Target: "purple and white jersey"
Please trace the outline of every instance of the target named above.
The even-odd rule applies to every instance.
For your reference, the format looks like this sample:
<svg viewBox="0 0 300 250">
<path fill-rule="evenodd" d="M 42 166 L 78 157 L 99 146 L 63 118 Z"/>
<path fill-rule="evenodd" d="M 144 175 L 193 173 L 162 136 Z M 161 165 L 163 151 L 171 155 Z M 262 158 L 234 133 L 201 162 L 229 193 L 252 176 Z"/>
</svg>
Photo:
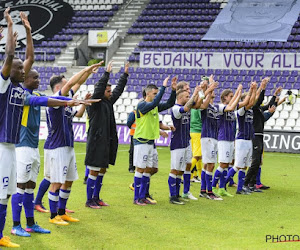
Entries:
<svg viewBox="0 0 300 250">
<path fill-rule="evenodd" d="M 44 145 L 44 149 L 55 149 L 61 147 L 74 147 L 74 136 L 72 124 L 73 118 L 77 112 L 70 107 L 46 107 L 46 113 L 48 132 L 48 136 Z M 69 97 L 73 97 L 74 94 L 72 90 L 69 91 Z M 61 90 L 54 95 L 55 96 L 61 96 Z"/>
<path fill-rule="evenodd" d="M 235 140 L 236 130 L 236 116 L 234 111 L 231 111 L 225 112 L 226 105 L 222 104 L 217 104 L 216 106 L 217 106 L 219 111 L 220 117 L 218 127 L 219 128 L 218 139 L 220 141 L 233 141 Z"/>
<path fill-rule="evenodd" d="M 218 120 L 220 119 L 219 116 L 219 106 L 215 104 L 211 105 L 210 103 L 208 107 L 208 108 L 201 111 L 202 127 L 201 138 L 213 138 L 217 140 L 218 138 Z"/>
<path fill-rule="evenodd" d="M 237 113 L 238 119 L 238 123 L 239 127 L 238 132 L 236 139 L 252 140 L 254 136 L 253 117 L 253 111 L 252 109 L 246 110 L 244 106 L 243 108 L 239 109 Z"/>
<path fill-rule="evenodd" d="M 178 149 L 183 148 L 187 148 L 190 144 L 190 112 L 185 112 L 184 110 L 184 106 L 177 104 L 176 104 L 172 107 L 171 114 L 173 124 L 176 129 L 175 131 L 172 131 L 171 136 L 170 150 Z"/>
<path fill-rule="evenodd" d="M 0 138 L 0 142 L 10 143 L 15 144 L 19 143 L 20 131 L 21 122 L 24 104 L 26 95 L 25 96 L 25 91 L 20 84 L 16 85 L 12 84 L 10 78 L 5 79 L 1 73 L 0 80 Z"/>
</svg>

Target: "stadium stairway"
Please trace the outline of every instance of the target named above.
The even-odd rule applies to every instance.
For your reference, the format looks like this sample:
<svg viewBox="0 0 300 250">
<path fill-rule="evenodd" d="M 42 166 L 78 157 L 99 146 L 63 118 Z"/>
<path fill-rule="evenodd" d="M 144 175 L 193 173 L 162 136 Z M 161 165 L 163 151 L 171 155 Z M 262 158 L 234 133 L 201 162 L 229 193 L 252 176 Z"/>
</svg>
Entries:
<svg viewBox="0 0 300 250">
<path fill-rule="evenodd" d="M 119 48 L 115 53 L 112 58 L 114 61 L 114 65 L 117 70 L 124 65 L 124 62 L 133 51 L 135 47 L 142 40 L 142 36 L 132 36 L 129 40 L 126 36 L 128 30 L 136 20 L 141 13 L 148 4 L 149 0 L 130 0 L 124 4 L 121 10 L 120 9 L 108 24 L 107 23 L 106 29 L 118 29 L 118 35 L 124 39 L 121 40 L 121 44 Z"/>
</svg>

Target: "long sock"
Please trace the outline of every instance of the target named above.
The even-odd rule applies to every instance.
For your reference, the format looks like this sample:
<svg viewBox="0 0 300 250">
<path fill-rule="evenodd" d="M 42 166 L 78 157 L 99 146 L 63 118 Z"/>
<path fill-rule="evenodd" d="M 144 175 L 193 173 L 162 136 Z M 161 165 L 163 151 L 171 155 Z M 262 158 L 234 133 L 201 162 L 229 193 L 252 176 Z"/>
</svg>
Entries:
<svg viewBox="0 0 300 250">
<path fill-rule="evenodd" d="M 206 188 L 208 192 L 212 192 L 212 180 L 213 176 L 212 178 L 213 173 L 206 170 L 206 177 L 205 175 L 206 179 L 206 184 L 207 188 Z"/>
<path fill-rule="evenodd" d="M 237 191 L 241 191 L 245 181 L 246 170 L 241 169 L 239 170 L 238 179 L 238 184 Z"/>
<path fill-rule="evenodd" d="M 184 192 L 185 194 L 189 193 L 190 189 L 190 180 L 191 172 L 189 171 L 185 171 L 183 176 L 184 182 Z"/>
<path fill-rule="evenodd" d="M 201 192 L 206 192 L 206 170 L 204 169 L 202 169 L 201 174 Z"/>
<path fill-rule="evenodd" d="M 102 185 L 104 175 L 103 173 L 99 173 L 95 182 L 95 186 L 93 194 L 93 198 L 98 199 L 99 201 L 100 197 L 100 193 Z"/>
<path fill-rule="evenodd" d="M 149 173 L 143 173 L 142 179 L 141 181 L 141 185 L 139 198 L 142 199 L 144 199 L 146 195 L 147 185 L 148 181 L 149 182 L 151 174 Z"/>
<path fill-rule="evenodd" d="M 196 165 L 197 171 L 196 175 L 197 173 L 197 176 L 200 176 L 202 171 L 202 161 L 200 158 Z"/>
<path fill-rule="evenodd" d="M 95 184 L 97 177 L 92 175 L 88 175 L 87 184 L 86 186 L 87 198 L 88 201 L 92 199 L 93 194 L 95 186 Z"/>
<path fill-rule="evenodd" d="M 223 168 L 222 168 L 219 166 L 215 172 L 212 184 L 213 187 L 217 187 L 216 186 L 220 178 L 223 173 Z"/>
<path fill-rule="evenodd" d="M 176 196 L 179 196 L 180 192 L 181 178 L 183 177 L 181 175 L 177 175 L 176 178 Z"/>
<path fill-rule="evenodd" d="M 138 200 L 139 199 L 140 191 L 141 183 L 143 175 L 143 174 L 137 171 L 135 172 L 134 181 L 134 200 Z"/>
<path fill-rule="evenodd" d="M 232 167 L 228 172 L 225 182 L 226 185 L 229 181 L 231 177 L 231 179 L 232 179 L 234 175 L 235 175 L 238 170 L 236 167 Z"/>
<path fill-rule="evenodd" d="M 7 207 L 8 199 L 1 199 L 0 202 L 0 239 L 3 238 L 3 232 L 5 224 L 7 211 Z"/>
<path fill-rule="evenodd" d="M 224 168 L 226 169 L 222 169 L 224 170 L 220 177 L 220 183 L 219 187 L 221 188 L 225 188 L 225 183 L 226 185 L 225 181 L 228 173 L 228 168 Z"/>
<path fill-rule="evenodd" d="M 12 211 L 14 226 L 16 226 L 20 224 L 20 219 L 23 203 L 24 190 L 19 188 L 17 188 L 17 193 L 13 195 L 12 196 L 11 203 L 12 207 Z"/>
<path fill-rule="evenodd" d="M 34 224 L 34 190 L 32 189 L 25 189 L 25 192 L 23 198 L 23 204 L 27 221 L 27 225 L 29 226 L 33 226 Z"/>
<path fill-rule="evenodd" d="M 50 185 L 50 180 L 48 178 L 44 178 L 40 184 L 38 192 L 36 196 L 35 203 L 35 205 L 42 204 L 42 200 L 44 195 L 47 191 Z"/>
<path fill-rule="evenodd" d="M 260 165 L 256 178 L 256 185 L 261 185 L 261 167 Z"/>
<path fill-rule="evenodd" d="M 89 170 L 86 164 L 85 175 L 85 177 L 88 177 L 89 173 Z"/>
<path fill-rule="evenodd" d="M 59 194 L 59 200 L 58 209 L 59 207 L 58 214 L 60 215 L 64 215 L 65 213 L 66 206 L 68 199 L 70 195 L 71 190 L 69 188 L 68 190 L 60 189 Z"/>
<path fill-rule="evenodd" d="M 150 186 L 151 176 L 151 174 L 147 183 L 146 190 L 146 197 L 149 196 L 150 192 L 149 194 Z"/>
<path fill-rule="evenodd" d="M 49 191 L 48 194 L 49 204 L 51 215 L 51 219 L 54 218 L 57 214 L 57 207 L 59 199 L 59 191 L 57 190 L 58 191 L 54 192 Z"/>
<path fill-rule="evenodd" d="M 191 178 L 195 178 L 193 177 L 197 176 L 197 170 L 196 166 L 197 162 L 196 158 L 193 157 L 191 163 Z"/>
<path fill-rule="evenodd" d="M 175 175 L 171 173 L 169 175 L 168 181 L 170 193 L 170 197 L 175 196 L 176 196 L 176 175 Z"/>
<path fill-rule="evenodd" d="M 230 177 L 229 180 L 229 185 L 233 185 L 235 183 L 232 177 Z M 234 166 L 230 164 L 228 168 L 228 173 L 232 167 Z M 226 175 L 226 177 L 227 177 L 227 176 Z"/>
</svg>

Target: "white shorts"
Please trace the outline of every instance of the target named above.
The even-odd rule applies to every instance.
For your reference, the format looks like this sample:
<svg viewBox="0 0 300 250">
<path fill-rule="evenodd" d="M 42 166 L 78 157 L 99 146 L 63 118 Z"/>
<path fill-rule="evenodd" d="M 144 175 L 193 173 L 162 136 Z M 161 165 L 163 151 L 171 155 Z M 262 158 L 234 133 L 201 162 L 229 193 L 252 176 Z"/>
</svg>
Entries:
<svg viewBox="0 0 300 250">
<path fill-rule="evenodd" d="M 15 193 L 16 193 L 17 184 L 16 161 L 15 145 L 10 143 L 0 143 L 0 195 L 0 199 L 7 199 L 7 195 L 11 195 Z"/>
<path fill-rule="evenodd" d="M 155 168 L 158 168 L 158 155 L 157 148 L 154 148 L 153 153 L 153 166 L 151 167 Z"/>
<path fill-rule="evenodd" d="M 60 147 L 55 149 L 45 149 L 44 152 L 45 156 L 44 159 L 45 173 L 45 177 L 50 177 L 50 183 L 59 183 L 63 184 L 66 181 L 74 181 L 78 179 L 78 176 L 75 155 L 74 148 L 70 147 Z"/>
<path fill-rule="evenodd" d="M 180 171 L 184 171 L 186 170 L 186 166 L 189 162 L 190 164 L 193 156 L 192 155 L 191 145 L 190 147 L 190 145 L 186 148 L 184 148 L 171 150 L 171 169 L 174 169 Z"/>
<path fill-rule="evenodd" d="M 235 162 L 234 166 L 241 168 L 248 167 L 252 166 L 251 165 L 252 159 L 252 153 L 253 149 L 252 148 L 252 140 L 245 140 L 239 139 L 235 141 Z"/>
<path fill-rule="evenodd" d="M 217 163 L 217 157 L 218 149 L 217 145 L 218 141 L 216 139 L 212 138 L 201 138 L 202 152 L 202 161 L 204 164 L 211 163 Z"/>
<path fill-rule="evenodd" d="M 24 147 L 16 147 L 17 170 L 17 183 L 26 183 L 30 181 L 36 182 L 40 167 L 40 156 L 38 148 Z"/>
<path fill-rule="evenodd" d="M 147 167 L 152 168 L 154 164 L 153 158 L 154 154 L 154 144 L 145 144 L 147 143 L 143 144 L 134 145 L 134 156 L 133 165 L 139 168 L 145 168 Z"/>
<path fill-rule="evenodd" d="M 230 163 L 233 161 L 234 155 L 234 141 L 218 141 L 218 162 L 221 163 Z"/>
</svg>

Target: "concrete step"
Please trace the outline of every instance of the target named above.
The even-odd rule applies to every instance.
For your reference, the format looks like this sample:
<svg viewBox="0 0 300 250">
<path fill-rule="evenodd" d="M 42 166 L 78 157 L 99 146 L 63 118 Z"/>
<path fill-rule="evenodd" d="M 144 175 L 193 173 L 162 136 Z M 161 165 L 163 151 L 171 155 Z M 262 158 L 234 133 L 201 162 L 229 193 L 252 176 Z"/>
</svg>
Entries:
<svg viewBox="0 0 300 250">
<path fill-rule="evenodd" d="M 131 22 L 120 21 L 118 22 L 114 22 L 114 24 L 119 25 L 129 25 L 130 23 Z"/>
<path fill-rule="evenodd" d="M 126 51 L 118 51 L 114 54 L 119 55 L 126 55 L 129 53 Z"/>
<path fill-rule="evenodd" d="M 126 58 L 126 56 L 114 56 L 113 55 L 112 60 L 116 61 L 120 61 L 123 60 L 123 62 Z"/>
<path fill-rule="evenodd" d="M 130 51 L 134 50 L 135 47 L 120 47 L 119 50 L 124 50 L 122 51 L 126 50 L 124 51 Z"/>
<path fill-rule="evenodd" d="M 124 42 L 123 45 L 124 46 L 136 46 L 137 44 L 138 43 L 132 42 L 133 43 L 128 42 Z"/>
</svg>

